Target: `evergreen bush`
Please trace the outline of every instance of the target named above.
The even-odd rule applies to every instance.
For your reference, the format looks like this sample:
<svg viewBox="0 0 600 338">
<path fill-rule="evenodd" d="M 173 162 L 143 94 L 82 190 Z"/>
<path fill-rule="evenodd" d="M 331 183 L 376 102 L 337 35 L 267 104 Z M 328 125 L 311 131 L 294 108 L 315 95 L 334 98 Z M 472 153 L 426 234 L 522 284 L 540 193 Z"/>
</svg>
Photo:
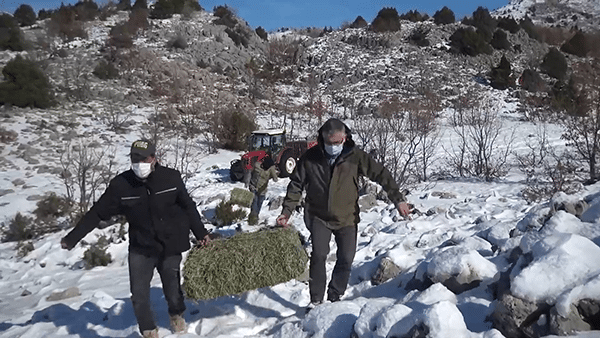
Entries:
<svg viewBox="0 0 600 338">
<path fill-rule="evenodd" d="M 243 31 L 241 27 L 239 27 L 232 29 L 228 27 L 225 30 L 229 37 L 236 45 L 241 46 L 248 47 L 249 39 L 245 31 Z"/>
<path fill-rule="evenodd" d="M 9 14 L 3 13 L 0 16 L 0 50 L 22 51 L 26 49 L 26 42 L 21 30 L 16 19 Z"/>
<path fill-rule="evenodd" d="M 502 17 L 500 18 L 499 18 L 497 23 L 497 27 L 509 32 L 513 34 L 516 34 L 521 28 L 519 24 L 514 18 L 510 17 Z"/>
<path fill-rule="evenodd" d="M 565 56 L 556 48 L 552 47 L 544 57 L 542 63 L 540 64 L 540 68 L 543 72 L 552 77 L 561 80 L 567 79 L 566 78 L 568 67 L 567 61 Z"/>
<path fill-rule="evenodd" d="M 427 39 L 427 35 L 428 35 L 430 31 L 429 29 L 422 26 L 418 27 L 413 30 L 408 38 L 408 41 L 413 44 L 421 47 L 425 47 L 430 45 L 430 41 Z"/>
<path fill-rule="evenodd" d="M 406 13 L 401 15 L 400 18 L 402 20 L 406 20 L 412 22 L 420 22 L 425 21 L 429 19 L 429 16 L 426 14 L 422 14 L 415 10 L 411 10 Z"/>
<path fill-rule="evenodd" d="M 380 10 L 371 25 L 371 29 L 375 32 L 392 32 L 399 31 L 401 27 L 400 18 L 396 9 L 391 7 L 387 8 Z"/>
<path fill-rule="evenodd" d="M 56 193 L 52 192 L 42 199 L 36 203 L 36 207 L 37 206 L 33 213 L 39 220 L 45 221 L 69 215 L 72 210 L 73 203 L 67 198 L 56 195 Z"/>
<path fill-rule="evenodd" d="M 492 54 L 492 48 L 479 33 L 470 27 L 460 27 L 450 36 L 450 52 L 457 54 L 463 54 L 471 56 L 476 56 L 480 54 Z"/>
<path fill-rule="evenodd" d="M 95 20 L 98 16 L 100 12 L 98 5 L 94 1 L 90 0 L 85 0 L 77 2 L 74 6 L 74 9 L 77 15 L 76 19 L 83 22 Z"/>
<path fill-rule="evenodd" d="M 179 34 L 178 35 L 174 37 L 170 40 L 167 43 L 167 48 L 172 49 L 184 49 L 188 47 L 187 39 L 186 39 L 183 35 Z"/>
<path fill-rule="evenodd" d="M 237 23 L 237 21 L 233 12 L 229 7 L 225 6 L 218 6 L 213 9 L 213 14 L 219 18 L 213 22 L 215 23 L 213 24 L 222 25 L 223 25 L 231 29 L 233 29 Z"/>
<path fill-rule="evenodd" d="M 581 57 L 585 57 L 588 53 L 590 51 L 591 47 L 587 40 L 586 35 L 581 31 L 577 31 L 575 35 L 561 46 L 561 51 L 570 54 Z M 596 48 L 600 48 L 598 45 Z"/>
<path fill-rule="evenodd" d="M 248 233 L 239 233 L 229 238 L 214 240 L 209 245 L 192 249 L 187 257 L 183 268 L 184 290 L 187 297 L 194 300 L 202 300 L 237 294 L 286 282 L 301 275 L 306 269 L 308 257 L 301 243 L 300 237 L 297 231 L 290 229 L 277 228 Z"/>
<path fill-rule="evenodd" d="M 245 150 L 247 146 L 246 139 L 256 128 L 254 121 L 243 113 L 231 108 L 226 108 L 219 114 L 215 115 L 211 122 L 211 129 L 218 140 L 225 149 L 234 150 Z"/>
<path fill-rule="evenodd" d="M 511 45 L 507 38 L 507 35 L 504 30 L 498 29 L 497 29 L 493 36 L 491 41 L 490 44 L 491 46 L 498 50 L 509 50 L 511 49 Z"/>
<path fill-rule="evenodd" d="M 3 242 L 19 241 L 17 242 L 24 241 L 31 239 L 35 237 L 33 222 L 33 218 L 31 217 L 25 216 L 18 212 L 13 219 L 9 220 L 8 226 L 4 226 L 3 235 Z"/>
<path fill-rule="evenodd" d="M 223 200 L 218 205 L 215 210 L 215 218 L 219 226 L 225 226 L 230 225 L 237 221 L 245 218 L 247 214 L 245 210 L 240 208 L 234 208 L 235 204 L 231 201 L 227 201 Z"/>
<path fill-rule="evenodd" d="M 523 71 L 523 72 L 520 78 L 520 84 L 522 88 L 528 91 L 533 92 L 539 92 L 545 89 L 546 85 L 544 81 L 536 70 L 532 69 L 527 69 Z"/>
<path fill-rule="evenodd" d="M 477 28 L 481 28 L 487 31 L 492 32 L 496 29 L 497 25 L 497 21 L 490 14 L 487 8 L 479 6 L 473 13 L 472 21 L 470 24 Z"/>
<path fill-rule="evenodd" d="M 500 63 L 497 67 L 492 68 L 490 78 L 491 86 L 496 89 L 503 90 L 509 88 L 514 87 L 514 80 L 511 74 L 512 72 L 510 63 L 506 57 L 502 56 Z"/>
<path fill-rule="evenodd" d="M 96 266 L 106 266 L 113 261 L 110 253 L 106 252 L 109 242 L 106 236 L 100 236 L 96 243 L 92 244 L 84 253 L 83 260 L 85 264 L 85 269 L 90 269 Z"/>
<path fill-rule="evenodd" d="M 539 40 L 539 36 L 536 30 L 536 28 L 531 19 L 527 16 L 521 20 L 520 23 L 520 27 L 527 33 L 530 38 L 534 39 Z"/>
<path fill-rule="evenodd" d="M 93 74 L 97 77 L 102 80 L 114 79 L 118 78 L 119 74 L 118 70 L 115 66 L 114 63 L 106 61 L 107 60 L 100 60 L 98 64 L 96 66 L 93 71 Z"/>
<path fill-rule="evenodd" d="M 439 10 L 435 13 L 433 17 L 434 19 L 434 23 L 437 25 L 442 25 L 451 24 L 455 22 L 455 16 L 452 10 L 451 11 L 448 7 L 444 6 L 441 10 Z"/>
<path fill-rule="evenodd" d="M 189 0 L 170 0 L 172 1 L 174 13 L 180 14 L 184 14 L 187 12 L 200 11 L 203 9 L 202 8 L 198 2 L 199 1 Z"/>
<path fill-rule="evenodd" d="M 575 115 L 578 113 L 577 96 L 573 79 L 570 79 L 566 84 L 562 81 L 557 81 L 554 85 L 552 89 L 552 95 L 551 104 L 552 108 L 558 111 L 563 111 Z"/>
<path fill-rule="evenodd" d="M 5 65 L 2 71 L 5 81 L 0 84 L 0 104 L 9 104 L 20 107 L 34 107 L 43 109 L 48 108 L 54 105 L 54 99 L 51 90 L 50 82 L 46 76 L 40 69 L 35 62 L 23 58 L 19 54 Z"/>
<path fill-rule="evenodd" d="M 248 190 L 239 188 L 234 188 L 231 192 L 230 202 L 234 204 L 249 208 L 250 207 L 254 197 L 254 194 Z"/>
<path fill-rule="evenodd" d="M 147 1 L 145 0 L 136 0 L 134 3 L 133 7 L 132 5 L 132 11 L 139 10 L 148 10 Z"/>
<path fill-rule="evenodd" d="M 54 11 L 52 10 L 47 10 L 43 9 L 38 12 L 38 20 L 42 21 L 43 20 L 51 18 L 51 17 L 54 13 Z"/>
<path fill-rule="evenodd" d="M 36 16 L 35 12 L 31 6 L 26 4 L 21 4 L 15 11 L 13 15 L 21 27 L 26 26 L 30 26 L 36 23 Z"/>
<path fill-rule="evenodd" d="M 172 17 L 175 12 L 175 8 L 173 2 L 170 0 L 159 0 L 155 2 L 150 11 L 149 16 L 152 19 L 167 19 Z"/>
<path fill-rule="evenodd" d="M 260 26 L 255 29 L 256 34 L 262 39 L 266 41 L 268 41 L 268 33 Z"/>
<path fill-rule="evenodd" d="M 116 9 L 119 11 L 125 11 L 130 10 L 132 9 L 131 0 L 119 0 L 118 5 L 117 3 Z"/>
<path fill-rule="evenodd" d="M 49 32 L 60 37 L 66 41 L 71 41 L 77 38 L 86 38 L 87 34 L 85 31 L 84 26 L 82 21 L 78 20 L 78 15 L 74 7 L 66 6 L 62 6 L 59 10 L 52 15 L 49 25 Z"/>
<path fill-rule="evenodd" d="M 350 24 L 349 28 L 363 28 L 368 27 L 368 23 L 362 16 L 358 16 L 352 24 Z"/>
</svg>

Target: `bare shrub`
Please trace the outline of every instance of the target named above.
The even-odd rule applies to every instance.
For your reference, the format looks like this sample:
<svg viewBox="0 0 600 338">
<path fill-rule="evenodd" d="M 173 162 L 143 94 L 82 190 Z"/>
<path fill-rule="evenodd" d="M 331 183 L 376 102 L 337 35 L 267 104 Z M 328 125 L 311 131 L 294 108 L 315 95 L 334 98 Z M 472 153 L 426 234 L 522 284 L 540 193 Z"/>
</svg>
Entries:
<svg viewBox="0 0 600 338">
<path fill-rule="evenodd" d="M 573 78 L 573 88 L 576 98 L 573 109 L 569 109 L 561 120 L 565 130 L 561 137 L 566 141 L 568 146 L 574 149 L 581 158 L 588 166 L 589 178 L 591 182 L 597 182 L 597 162 L 600 149 L 600 65 L 597 59 L 595 62 L 588 63 L 586 62 L 578 63 L 573 66 L 574 73 Z"/>
<path fill-rule="evenodd" d="M 357 138 L 357 142 L 378 161 L 388 168 L 396 181 L 402 183 L 427 180 L 430 163 L 439 140 L 439 130 L 436 113 L 439 107 L 439 101 L 432 95 L 402 103 L 398 97 L 393 97 L 381 103 L 379 110 L 379 117 L 360 116 L 355 119 L 354 131 Z"/>
<path fill-rule="evenodd" d="M 62 91 L 66 93 L 68 98 L 75 101 L 85 101 L 91 98 L 91 85 L 90 76 L 93 71 L 89 57 L 85 56 L 77 56 L 74 62 L 66 60 L 63 61 L 64 65 L 62 68 L 63 78 L 63 82 L 61 86 Z"/>
<path fill-rule="evenodd" d="M 448 157 L 449 166 L 461 177 L 472 176 L 484 178 L 489 181 L 496 177 L 504 176 L 506 172 L 505 168 L 514 137 L 514 133 L 501 139 L 501 135 L 503 128 L 502 123 L 497 114 L 497 108 L 489 98 L 461 97 L 455 104 L 451 124 L 458 143 L 445 146 Z"/>
<path fill-rule="evenodd" d="M 546 123 L 538 123 L 535 134 L 529 136 L 526 142 L 527 152 L 514 153 L 517 161 L 519 169 L 526 176 L 526 187 L 523 191 L 523 195 L 529 202 L 538 202 L 549 198 L 556 193 L 560 191 L 571 194 L 577 192 L 580 188 L 575 172 L 577 164 L 574 158 L 566 151 L 559 151 L 551 146 L 549 141 L 549 137 Z"/>
<path fill-rule="evenodd" d="M 297 38 L 293 38 L 284 36 L 280 38 L 275 38 L 270 41 L 269 44 L 267 57 L 272 63 L 284 66 L 292 66 L 297 64 L 300 56 L 301 40 Z"/>
<path fill-rule="evenodd" d="M 129 125 L 131 113 L 126 110 L 127 108 L 119 103 L 124 101 L 121 94 L 111 89 L 107 89 L 99 93 L 100 97 L 105 103 L 104 108 L 100 114 L 102 122 L 111 130 L 118 133 L 123 133 L 126 131 L 126 127 Z"/>
<path fill-rule="evenodd" d="M 69 141 L 62 150 L 60 160 L 62 167 L 62 171 L 60 176 L 66 189 L 67 197 L 70 200 L 77 201 L 77 207 L 81 213 L 85 213 L 89 208 L 91 204 L 107 185 L 115 174 L 115 164 L 114 157 L 116 152 L 114 148 L 102 140 L 102 144 L 94 140 L 79 140 L 78 144 L 73 145 Z"/>
</svg>

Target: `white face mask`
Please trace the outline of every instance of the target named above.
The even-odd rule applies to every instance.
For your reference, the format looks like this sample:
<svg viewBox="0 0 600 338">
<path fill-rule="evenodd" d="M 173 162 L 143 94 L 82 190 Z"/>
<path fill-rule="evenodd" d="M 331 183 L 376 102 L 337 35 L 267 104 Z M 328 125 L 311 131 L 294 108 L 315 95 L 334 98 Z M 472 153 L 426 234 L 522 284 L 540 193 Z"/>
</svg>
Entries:
<svg viewBox="0 0 600 338">
<path fill-rule="evenodd" d="M 132 163 L 131 167 L 134 172 L 139 178 L 144 179 L 148 177 L 152 171 L 152 163 L 138 162 L 140 163 Z"/>
<path fill-rule="evenodd" d="M 324 148 L 327 153 L 331 156 L 333 156 L 335 157 L 340 155 L 343 149 L 343 143 L 340 144 L 334 145 L 332 145 L 324 144 Z"/>
</svg>

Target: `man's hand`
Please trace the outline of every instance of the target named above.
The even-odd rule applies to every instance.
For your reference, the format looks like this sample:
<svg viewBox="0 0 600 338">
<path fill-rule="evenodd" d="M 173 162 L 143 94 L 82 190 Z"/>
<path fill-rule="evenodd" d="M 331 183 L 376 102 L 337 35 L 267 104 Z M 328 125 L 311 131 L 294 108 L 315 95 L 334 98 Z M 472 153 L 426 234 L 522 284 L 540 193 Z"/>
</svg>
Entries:
<svg viewBox="0 0 600 338">
<path fill-rule="evenodd" d="M 205 235 L 202 239 L 198 241 L 198 245 L 201 246 L 205 246 L 209 244 L 215 237 L 216 236 L 211 236 L 212 234 L 208 233 L 210 234 Z"/>
<path fill-rule="evenodd" d="M 61 248 L 63 249 L 70 250 L 74 247 L 69 247 L 69 246 L 66 240 L 64 238 L 62 239 L 61 240 Z"/>
<path fill-rule="evenodd" d="M 282 214 L 278 216 L 276 220 L 276 224 L 285 228 L 289 227 L 289 216 Z"/>
<path fill-rule="evenodd" d="M 403 217 L 407 217 L 410 213 L 410 208 L 407 202 L 401 202 L 396 205 L 399 212 Z"/>
</svg>

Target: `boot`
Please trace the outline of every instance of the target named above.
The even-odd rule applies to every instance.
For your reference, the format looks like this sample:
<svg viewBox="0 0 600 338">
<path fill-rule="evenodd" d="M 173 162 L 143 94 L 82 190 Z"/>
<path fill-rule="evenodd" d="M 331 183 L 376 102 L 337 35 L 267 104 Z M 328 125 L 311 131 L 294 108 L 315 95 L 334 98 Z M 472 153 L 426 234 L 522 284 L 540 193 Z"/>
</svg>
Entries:
<svg viewBox="0 0 600 338">
<path fill-rule="evenodd" d="M 142 332 L 142 334 L 143 338 L 159 338 L 158 329 L 156 328 L 152 330 L 146 330 Z"/>
<path fill-rule="evenodd" d="M 172 315 L 174 316 L 170 316 L 170 324 L 173 332 L 177 333 L 181 333 L 186 331 L 187 329 L 186 323 L 184 318 L 180 315 Z"/>
</svg>

